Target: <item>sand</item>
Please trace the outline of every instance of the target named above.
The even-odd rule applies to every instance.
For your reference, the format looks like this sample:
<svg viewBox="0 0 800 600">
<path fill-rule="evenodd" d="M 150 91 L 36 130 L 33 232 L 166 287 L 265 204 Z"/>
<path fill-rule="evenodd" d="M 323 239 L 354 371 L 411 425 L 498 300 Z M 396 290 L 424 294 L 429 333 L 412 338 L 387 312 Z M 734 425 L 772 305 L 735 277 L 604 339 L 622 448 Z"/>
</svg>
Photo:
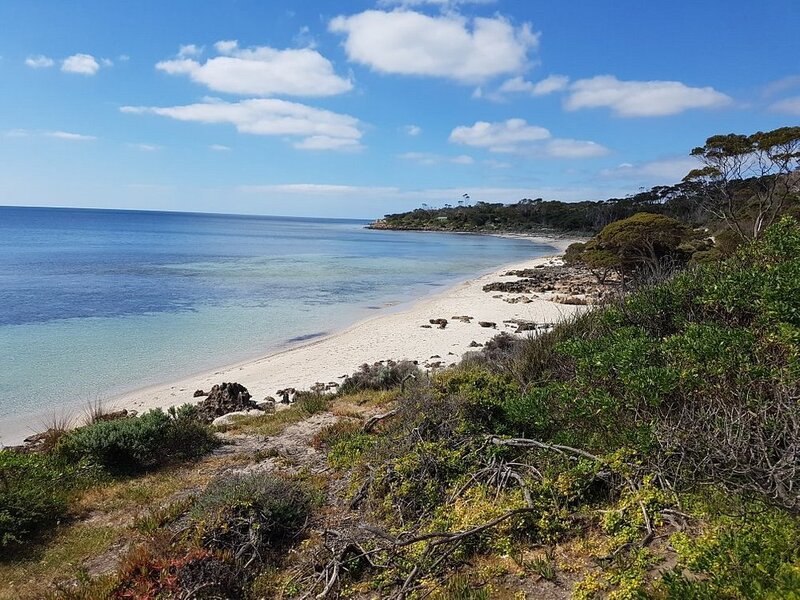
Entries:
<svg viewBox="0 0 800 600">
<path fill-rule="evenodd" d="M 469 280 L 399 310 L 386 309 L 384 313 L 361 322 L 341 332 L 257 359 L 216 369 L 168 383 L 144 388 L 112 398 L 103 404 L 109 409 L 134 409 L 139 411 L 198 401 L 192 395 L 198 389 L 209 390 L 214 384 L 237 381 L 247 387 L 256 401 L 275 396 L 278 390 L 288 388 L 307 389 L 316 383 L 342 382 L 344 376 L 357 370 L 360 365 L 388 359 L 418 361 L 422 368 L 439 363 L 439 369 L 458 362 L 465 352 L 477 350 L 470 342 L 484 343 L 502 331 L 513 333 L 517 327 L 503 321 L 520 320 L 541 324 L 557 322 L 587 307 L 566 305 L 539 298 L 529 303 L 512 304 L 503 300 L 513 295 L 482 291 L 482 286 L 490 282 L 516 279 L 502 275 L 509 270 L 528 268 L 559 261 L 558 257 L 540 257 L 502 266 L 491 273 Z M 0 436 L 6 445 L 18 443 L 35 429 L 40 429 L 41 422 L 23 425 L 20 421 L 0 424 Z M 539 242 L 543 241 L 562 251 L 573 240 L 533 239 Z M 429 324 L 429 319 L 448 319 L 445 330 Z M 474 317 L 469 323 L 453 319 L 454 315 Z M 496 328 L 481 327 L 479 321 L 496 323 Z"/>
</svg>

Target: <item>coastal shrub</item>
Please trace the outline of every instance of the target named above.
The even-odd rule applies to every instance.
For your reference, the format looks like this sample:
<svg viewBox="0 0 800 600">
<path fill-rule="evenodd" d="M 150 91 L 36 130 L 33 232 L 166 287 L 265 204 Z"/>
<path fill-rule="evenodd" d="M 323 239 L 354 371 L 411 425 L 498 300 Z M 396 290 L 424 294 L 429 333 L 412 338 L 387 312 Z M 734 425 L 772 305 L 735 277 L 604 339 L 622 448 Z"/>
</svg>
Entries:
<svg viewBox="0 0 800 600">
<path fill-rule="evenodd" d="M 668 598 L 695 598 L 701 600 L 752 598 L 792 599 L 800 597 L 800 548 L 796 542 L 800 537 L 800 522 L 795 518 L 780 511 L 756 505 L 749 505 L 738 515 L 720 516 L 712 518 L 707 530 L 695 538 L 682 531 L 671 535 L 670 543 L 678 553 L 678 565 L 665 574 L 658 590 Z M 715 513 L 722 507 L 712 507 Z"/>
<path fill-rule="evenodd" d="M 327 449 L 328 462 L 336 469 L 345 469 L 355 466 L 359 459 L 365 451 L 373 447 L 375 443 L 373 436 L 362 431 L 362 425 L 359 421 L 343 420 L 335 423 L 320 431 L 312 440 L 312 444 L 318 448 L 323 447 Z"/>
<path fill-rule="evenodd" d="M 442 503 L 451 484 L 468 469 L 472 462 L 465 458 L 464 449 L 453 448 L 447 440 L 417 442 L 411 449 L 385 461 L 376 472 L 372 492 L 374 498 L 384 516 L 395 522 L 402 523 L 408 520 L 413 522 Z"/>
<path fill-rule="evenodd" d="M 495 433 L 504 431 L 505 420 L 504 413 L 506 403 L 520 394 L 519 387 L 510 375 L 494 373 L 479 367 L 456 368 L 438 375 L 433 382 L 434 388 L 439 395 L 458 397 L 465 426 L 471 429 Z"/>
<path fill-rule="evenodd" d="M 329 398 L 323 395 L 310 392 L 298 392 L 293 406 L 299 411 L 307 415 L 311 415 L 326 411 L 329 406 Z"/>
<path fill-rule="evenodd" d="M 526 503 L 521 492 L 517 489 L 502 493 L 485 485 L 475 485 L 470 487 L 451 503 L 442 504 L 437 507 L 426 529 L 430 531 L 462 531 L 472 529 L 501 516 L 509 511 L 525 508 Z M 536 521 L 532 513 L 507 520 L 497 527 L 469 538 L 460 546 L 458 554 L 454 557 L 461 560 L 477 553 L 496 552 L 502 555 L 508 555 L 516 541 L 530 537 L 536 530 Z"/>
<path fill-rule="evenodd" d="M 66 461 L 87 460 L 113 473 L 128 473 L 142 471 L 174 461 L 195 458 L 208 452 L 220 443 L 209 427 L 197 420 L 191 410 L 182 408 L 166 413 L 160 409 L 153 409 L 140 417 L 98 422 L 88 426 L 76 429 L 63 437 L 56 448 L 56 454 Z"/>
<path fill-rule="evenodd" d="M 177 547 L 159 538 L 146 544 L 135 547 L 123 558 L 113 586 L 106 586 L 106 590 L 92 590 L 84 595 L 66 594 L 66 598 L 127 598 L 147 599 L 154 598 L 194 598 L 211 600 L 218 598 L 242 598 L 242 589 L 235 570 L 222 558 L 205 549 Z"/>
<path fill-rule="evenodd" d="M 264 561 L 269 553 L 281 549 L 295 541 L 306 526 L 313 504 L 312 494 L 300 483 L 268 474 L 254 473 L 224 477 L 212 482 L 203 494 L 199 496 L 188 517 L 195 529 L 197 539 L 201 546 L 209 550 L 228 553 L 243 565 L 257 561 Z"/>
<path fill-rule="evenodd" d="M 69 469 L 64 468 L 45 455 L 20 453 L 10 450 L 0 450 L 0 550 L 27 542 L 34 533 L 57 522 L 66 515 L 68 507 L 68 489 L 72 486 L 73 474 Z"/>
<path fill-rule="evenodd" d="M 399 386 L 409 379 L 418 377 L 421 373 L 417 365 L 410 361 L 404 361 L 396 362 L 388 359 L 388 361 L 362 365 L 359 370 L 346 378 L 338 390 L 343 395 L 365 390 L 387 390 Z"/>
</svg>

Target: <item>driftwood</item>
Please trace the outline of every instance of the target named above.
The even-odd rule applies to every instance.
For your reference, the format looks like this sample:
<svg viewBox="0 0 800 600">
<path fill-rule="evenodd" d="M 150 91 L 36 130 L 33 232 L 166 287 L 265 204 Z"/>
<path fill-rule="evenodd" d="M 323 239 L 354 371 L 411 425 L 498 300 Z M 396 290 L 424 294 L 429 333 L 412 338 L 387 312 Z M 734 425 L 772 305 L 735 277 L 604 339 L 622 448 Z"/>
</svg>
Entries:
<svg viewBox="0 0 800 600">
<path fill-rule="evenodd" d="M 390 418 L 398 413 L 399 409 L 394 409 L 385 413 L 372 416 L 365 422 L 362 428 L 362 433 L 370 433 L 379 423 L 385 419 Z"/>
</svg>

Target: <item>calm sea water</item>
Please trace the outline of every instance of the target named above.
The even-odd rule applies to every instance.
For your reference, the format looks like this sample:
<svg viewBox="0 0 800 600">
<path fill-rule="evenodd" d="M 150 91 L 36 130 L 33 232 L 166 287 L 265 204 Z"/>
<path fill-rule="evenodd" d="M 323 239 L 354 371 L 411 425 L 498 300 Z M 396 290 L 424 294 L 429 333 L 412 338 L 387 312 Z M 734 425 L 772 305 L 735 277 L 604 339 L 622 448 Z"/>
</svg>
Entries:
<svg viewBox="0 0 800 600">
<path fill-rule="evenodd" d="M 405 302 L 503 263 L 552 252 L 552 248 L 525 241 L 479 236 L 365 230 L 363 221 L 148 212 L 0 207 L 0 419 L 75 407 L 133 389 L 275 351 L 298 340 L 339 329 L 396 303 Z"/>
</svg>

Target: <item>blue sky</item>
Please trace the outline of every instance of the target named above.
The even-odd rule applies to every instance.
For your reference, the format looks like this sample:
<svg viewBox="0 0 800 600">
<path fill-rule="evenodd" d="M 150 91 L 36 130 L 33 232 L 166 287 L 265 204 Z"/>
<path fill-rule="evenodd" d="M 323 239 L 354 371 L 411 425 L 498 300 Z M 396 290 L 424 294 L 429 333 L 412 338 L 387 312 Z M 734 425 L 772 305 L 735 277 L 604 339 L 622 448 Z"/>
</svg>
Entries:
<svg viewBox="0 0 800 600">
<path fill-rule="evenodd" d="M 387 0 L 303 3 L 259 0 L 75 1 L 3 0 L 0 11 L 0 204 L 155 209 L 313 216 L 372 217 L 420 206 L 453 203 L 467 192 L 473 200 L 512 202 L 524 197 L 568 200 L 601 199 L 676 181 L 693 166 L 687 153 L 715 133 L 746 133 L 800 123 L 800 3 L 795 0 L 707 0 L 703 2 L 644 2 L 636 0 L 511 1 Z"/>
</svg>

